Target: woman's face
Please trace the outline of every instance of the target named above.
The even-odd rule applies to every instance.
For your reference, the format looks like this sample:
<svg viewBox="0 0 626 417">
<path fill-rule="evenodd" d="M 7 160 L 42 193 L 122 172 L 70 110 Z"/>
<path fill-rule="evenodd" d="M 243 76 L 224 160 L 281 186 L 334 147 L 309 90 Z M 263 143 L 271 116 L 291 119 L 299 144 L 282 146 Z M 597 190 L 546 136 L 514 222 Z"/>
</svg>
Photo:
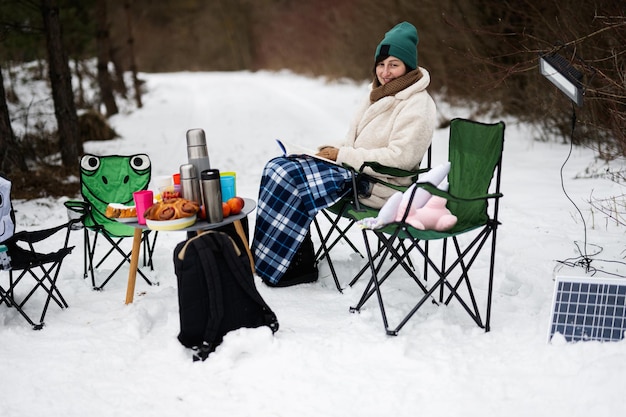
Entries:
<svg viewBox="0 0 626 417">
<path fill-rule="evenodd" d="M 400 77 L 406 73 L 406 67 L 403 61 L 393 56 L 389 56 L 389 57 L 382 61 L 377 64 L 376 69 L 376 75 L 378 80 L 381 85 L 384 85 L 396 78 Z"/>
</svg>

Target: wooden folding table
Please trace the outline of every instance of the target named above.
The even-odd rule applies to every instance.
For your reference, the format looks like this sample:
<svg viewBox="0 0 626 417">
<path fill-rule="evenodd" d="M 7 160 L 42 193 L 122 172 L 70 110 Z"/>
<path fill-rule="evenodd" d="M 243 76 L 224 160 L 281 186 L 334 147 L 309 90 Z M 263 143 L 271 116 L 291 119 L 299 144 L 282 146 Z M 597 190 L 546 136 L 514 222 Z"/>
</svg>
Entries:
<svg viewBox="0 0 626 417">
<path fill-rule="evenodd" d="M 248 254 L 251 264 L 252 271 L 254 271 L 254 266 L 249 248 L 247 236 L 240 221 L 255 209 L 256 205 L 255 200 L 244 198 L 244 207 L 240 213 L 226 217 L 222 222 L 216 223 L 210 223 L 205 220 L 199 220 L 191 226 L 182 229 L 172 230 L 172 232 L 195 232 L 215 229 L 233 223 L 237 232 L 243 240 L 248 251 Z M 141 225 L 136 222 L 124 224 L 135 228 L 131 256 L 126 295 L 126 304 L 133 303 L 138 263 L 141 248 L 142 231 L 149 228 L 147 225 Z"/>
</svg>

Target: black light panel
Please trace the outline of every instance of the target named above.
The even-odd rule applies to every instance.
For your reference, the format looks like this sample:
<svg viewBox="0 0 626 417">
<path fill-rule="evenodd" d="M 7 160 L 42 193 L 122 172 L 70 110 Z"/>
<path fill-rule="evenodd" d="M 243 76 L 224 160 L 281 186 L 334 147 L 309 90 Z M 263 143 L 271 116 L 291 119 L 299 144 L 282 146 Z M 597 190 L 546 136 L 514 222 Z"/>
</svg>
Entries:
<svg viewBox="0 0 626 417">
<path fill-rule="evenodd" d="M 561 334 L 568 342 L 583 341 L 618 341 L 623 339 L 626 328 L 626 279 L 615 278 L 571 277 L 557 276 L 556 280 L 553 300 L 552 317 L 550 326 L 549 341 L 557 333 Z"/>
<path fill-rule="evenodd" d="M 564 57 L 554 53 L 540 56 L 539 62 L 540 64 L 540 73 L 556 86 L 568 97 L 579 106 L 582 106 L 583 98 L 582 78 L 583 74 L 572 66 Z"/>
</svg>

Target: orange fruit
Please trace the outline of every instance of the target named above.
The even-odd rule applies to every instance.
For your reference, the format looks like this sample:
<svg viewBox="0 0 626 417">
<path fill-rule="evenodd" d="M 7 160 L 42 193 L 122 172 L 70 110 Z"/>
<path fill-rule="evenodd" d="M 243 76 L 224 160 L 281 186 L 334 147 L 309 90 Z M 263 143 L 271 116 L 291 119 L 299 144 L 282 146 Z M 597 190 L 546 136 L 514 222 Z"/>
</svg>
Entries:
<svg viewBox="0 0 626 417">
<path fill-rule="evenodd" d="M 239 197 L 236 196 L 229 199 L 227 202 L 230 208 L 230 214 L 239 214 L 242 210 L 244 206 L 244 202 L 243 198 Z"/>
<path fill-rule="evenodd" d="M 223 212 L 223 216 L 224 218 L 228 217 L 231 213 L 231 207 L 225 202 L 222 203 Z"/>
</svg>

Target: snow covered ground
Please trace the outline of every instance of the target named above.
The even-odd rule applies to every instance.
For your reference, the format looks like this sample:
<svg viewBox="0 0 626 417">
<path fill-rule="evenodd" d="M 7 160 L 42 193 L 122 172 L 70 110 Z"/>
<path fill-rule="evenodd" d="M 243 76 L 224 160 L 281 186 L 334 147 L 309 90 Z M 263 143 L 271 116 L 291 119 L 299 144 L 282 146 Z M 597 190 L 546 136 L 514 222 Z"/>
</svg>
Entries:
<svg viewBox="0 0 626 417">
<path fill-rule="evenodd" d="M 567 343 L 559 335 L 547 343 L 555 275 L 589 275 L 579 266 L 565 266 L 560 261 L 580 256 L 578 247 L 591 256 L 597 277 L 612 274 L 624 275 L 624 231 L 586 203 L 592 196 L 600 198 L 623 194 L 623 186 L 602 177 L 584 178 L 586 170 L 603 171 L 590 150 L 575 147 L 563 170 L 563 186 L 585 218 L 585 223 L 562 189 L 560 172 L 570 150 L 569 145 L 535 141 L 536 129 L 507 119 L 501 213 L 498 241 L 491 333 L 482 332 L 456 305 L 445 307 L 428 306 L 414 317 L 397 337 L 385 336 L 377 304 L 373 300 L 357 315 L 348 311 L 360 296 L 365 280 L 339 294 L 324 262 L 318 283 L 278 289 L 268 288 L 256 277 L 258 289 L 279 318 L 280 330 L 274 335 L 266 328 L 233 331 L 206 362 L 192 363 L 189 352 L 175 339 L 179 329 L 176 280 L 173 270 L 172 249 L 185 237 L 183 232 L 160 233 L 152 276 L 161 283 L 151 287 L 138 278 L 134 304 L 124 305 L 127 269 L 121 270 L 102 292 L 95 292 L 82 276 L 82 233 L 72 235 L 76 248 L 65 264 L 58 284 L 71 307 L 63 311 L 52 305 L 42 331 L 33 331 L 15 312 L 0 305 L 0 416 L 181 416 L 190 415 L 241 416 L 526 416 L 615 416 L 624 413 L 625 341 Z M 237 172 L 238 195 L 256 199 L 261 170 L 268 159 L 279 154 L 276 137 L 309 146 L 343 136 L 359 100 L 367 92 L 367 84 L 307 78 L 286 72 L 204 73 L 140 74 L 147 82 L 143 108 L 115 116 L 110 121 L 121 137 L 113 141 L 85 143 L 85 152 L 100 154 L 149 153 L 153 164 L 153 177 L 175 173 L 186 160 L 185 132 L 192 127 L 206 130 L 212 166 Z M 63 202 L 75 196 L 14 202 L 18 230 L 51 226 L 66 220 Z M 341 280 L 345 285 L 362 261 L 345 246 L 334 251 Z M 445 161 L 447 129 L 436 131 L 434 164 Z M 471 109 L 453 108 L 438 102 L 441 118 L 468 117 Z M 8 280 L 8 274 L 0 271 L 0 280 Z M 480 296 L 486 286 L 476 283 Z"/>
</svg>

